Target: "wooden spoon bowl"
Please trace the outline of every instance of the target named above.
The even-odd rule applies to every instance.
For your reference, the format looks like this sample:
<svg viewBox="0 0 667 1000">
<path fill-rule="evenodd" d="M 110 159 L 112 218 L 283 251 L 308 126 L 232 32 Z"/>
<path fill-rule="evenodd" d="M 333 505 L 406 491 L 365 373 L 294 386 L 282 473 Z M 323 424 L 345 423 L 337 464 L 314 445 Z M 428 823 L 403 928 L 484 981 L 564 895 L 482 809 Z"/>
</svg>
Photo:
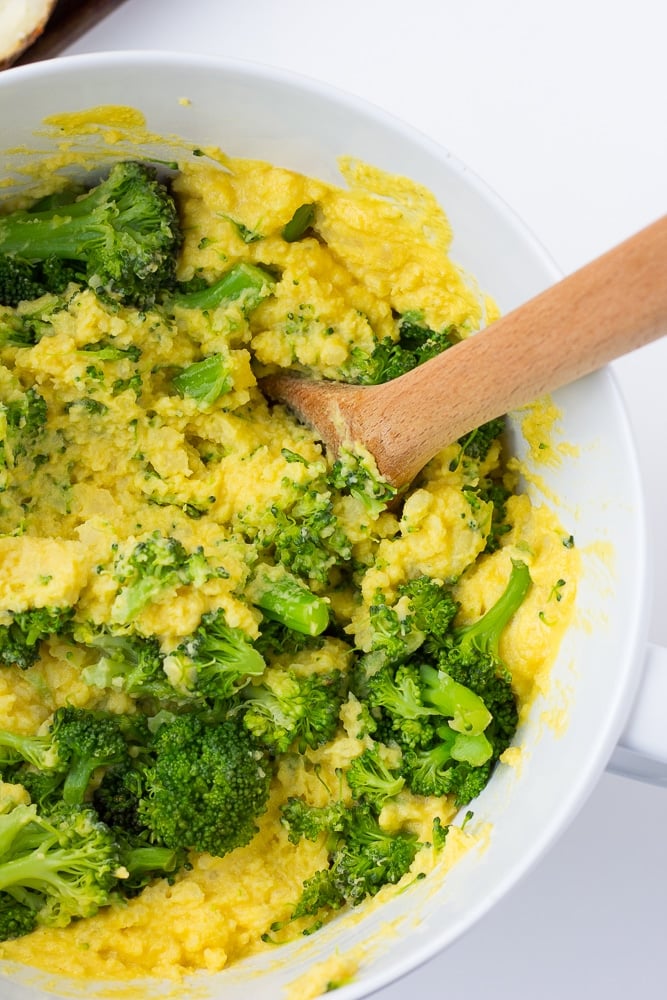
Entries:
<svg viewBox="0 0 667 1000">
<path fill-rule="evenodd" d="M 489 420 L 528 403 L 603 366 L 609 362 L 667 333 L 667 215 L 483 330 L 399 378 L 377 386 L 358 386 L 286 375 L 271 375 L 259 383 L 268 397 L 289 406 L 302 421 L 312 426 L 329 451 L 336 454 L 342 445 L 361 444 L 371 452 L 384 479 L 399 488 L 409 484 L 432 457 L 444 447 Z"/>
</svg>

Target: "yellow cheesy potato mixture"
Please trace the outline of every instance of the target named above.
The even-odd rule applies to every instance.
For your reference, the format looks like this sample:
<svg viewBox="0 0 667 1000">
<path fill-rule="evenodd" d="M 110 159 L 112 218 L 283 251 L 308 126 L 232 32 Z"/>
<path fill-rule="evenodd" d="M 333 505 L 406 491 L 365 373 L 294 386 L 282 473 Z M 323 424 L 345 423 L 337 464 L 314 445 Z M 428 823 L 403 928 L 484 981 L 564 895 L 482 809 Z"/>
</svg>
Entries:
<svg viewBox="0 0 667 1000">
<path fill-rule="evenodd" d="M 0 822 L 27 816 L 15 846 L 24 859 L 36 848 L 45 816 L 61 882 L 70 877 L 66 852 L 101 837 L 110 860 L 76 878 L 95 882 L 89 901 L 51 896 L 39 878 L 21 884 L 0 834 L 0 957 L 69 976 L 119 979 L 152 975 L 173 979 L 198 970 L 214 971 L 320 926 L 332 914 L 456 860 L 467 839 L 456 816 L 513 753 L 513 730 L 547 673 L 572 614 L 577 572 L 577 550 L 553 514 L 517 491 L 518 474 L 508 472 L 502 421 L 482 429 L 439 453 L 405 495 L 396 497 L 361 446 L 351 441 L 339 456 L 326 454 L 315 432 L 263 397 L 260 376 L 286 367 L 314 378 L 367 382 L 393 377 L 479 329 L 497 312 L 447 256 L 452 235 L 444 212 L 424 188 L 351 160 L 343 162 L 344 189 L 261 162 L 212 160 L 187 155 L 168 179 L 182 235 L 174 279 L 148 304 L 123 302 L 75 271 L 61 290 L 0 307 L 0 793 Z M 498 620 L 492 638 L 458 649 L 466 630 L 492 609 Z M 229 283 L 217 302 L 205 296 L 223 278 Z M 92 757 L 83 781 L 81 757 Z"/>
</svg>

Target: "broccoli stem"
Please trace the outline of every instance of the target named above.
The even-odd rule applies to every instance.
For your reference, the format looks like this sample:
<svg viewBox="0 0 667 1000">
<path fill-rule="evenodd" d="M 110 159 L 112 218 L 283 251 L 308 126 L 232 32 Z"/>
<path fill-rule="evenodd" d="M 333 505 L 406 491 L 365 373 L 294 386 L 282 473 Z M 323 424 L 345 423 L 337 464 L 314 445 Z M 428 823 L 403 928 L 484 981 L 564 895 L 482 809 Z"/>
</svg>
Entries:
<svg viewBox="0 0 667 1000">
<path fill-rule="evenodd" d="M 262 268 L 243 262 L 234 266 L 219 279 L 208 287 L 197 291 L 185 292 L 174 296 L 173 303 L 184 308 L 204 310 L 214 309 L 225 303 L 235 301 L 243 297 L 246 308 L 253 308 L 268 294 L 274 283 L 272 276 Z"/>
<path fill-rule="evenodd" d="M 202 406 L 209 406 L 221 396 L 229 392 L 233 386 L 233 379 L 230 373 L 227 359 L 222 354 L 214 354 L 200 361 L 189 365 L 172 379 L 174 385 L 182 396 L 188 396 L 194 399 Z"/>
<path fill-rule="evenodd" d="M 266 617 L 277 621 L 289 628 L 300 633 L 312 636 L 320 635 L 329 625 L 329 609 L 327 601 L 317 596 L 292 575 L 278 567 L 268 568 L 257 575 L 250 586 L 249 594 L 250 600 L 264 611 Z"/>
<path fill-rule="evenodd" d="M 467 655 L 471 647 L 490 655 L 496 660 L 500 662 L 499 643 L 501 634 L 522 603 L 531 584 L 531 579 L 528 567 L 522 560 L 512 560 L 512 570 L 505 590 L 496 602 L 482 617 L 472 624 L 456 629 L 454 633 L 462 654 Z"/>
</svg>

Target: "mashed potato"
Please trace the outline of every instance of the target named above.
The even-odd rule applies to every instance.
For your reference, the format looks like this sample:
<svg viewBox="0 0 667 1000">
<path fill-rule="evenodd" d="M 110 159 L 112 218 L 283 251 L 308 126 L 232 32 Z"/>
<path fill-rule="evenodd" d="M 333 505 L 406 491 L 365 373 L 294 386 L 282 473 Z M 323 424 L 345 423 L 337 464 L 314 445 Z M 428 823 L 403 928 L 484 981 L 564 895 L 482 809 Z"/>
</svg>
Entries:
<svg viewBox="0 0 667 1000">
<path fill-rule="evenodd" d="M 204 614 L 223 608 L 228 624 L 257 639 L 263 615 L 246 595 L 257 560 L 270 558 L 271 511 L 293 512 L 305 490 L 323 491 L 331 461 L 312 432 L 279 406 L 271 407 L 257 387 L 258 376 L 282 366 L 326 378 L 340 378 L 357 357 L 397 334 L 397 317 L 409 315 L 433 330 L 455 327 L 461 337 L 479 328 L 494 311 L 447 256 L 451 235 L 446 218 L 428 191 L 350 160 L 343 165 L 348 187 L 341 190 L 262 162 L 231 162 L 224 169 L 199 156 L 184 162 L 173 183 L 185 235 L 178 278 L 213 281 L 239 261 L 268 268 L 277 278 L 272 292 L 252 311 L 235 301 L 207 311 L 165 304 L 147 312 L 106 306 L 92 291 L 70 287 L 64 309 L 49 298 L 0 311 L 0 325 L 29 314 L 41 333 L 34 346 L 5 346 L 0 353 L 0 396 L 5 406 L 31 387 L 44 399 L 48 417 L 38 460 L 28 455 L 4 455 L 6 479 L 0 498 L 0 625 L 8 626 L 15 614 L 33 607 L 74 607 L 76 620 L 103 627 L 113 624 L 119 588 L 114 560 L 157 532 L 202 553 L 216 571 L 201 583 L 169 588 L 143 608 L 133 625 L 140 634 L 156 637 L 165 655 L 195 631 Z M 431 462 L 399 509 L 371 511 L 355 492 L 330 490 L 330 528 L 349 546 L 347 572 L 333 556 L 329 575 L 308 581 L 313 590 L 329 599 L 336 626 L 317 643 L 287 659 L 300 675 L 350 668 L 357 651 L 372 646 L 369 611 L 379 592 L 393 605 L 403 584 L 424 574 L 449 585 L 460 603 L 459 622 L 474 621 L 497 599 L 507 581 L 514 558 L 527 562 L 533 580 L 529 594 L 503 634 L 501 649 L 521 705 L 526 706 L 546 675 L 572 613 L 578 560 L 551 512 L 516 494 L 507 503 L 507 527 L 496 548 L 488 545 L 492 511 L 490 501 L 473 497 L 482 477 L 507 478 L 500 441 L 482 461 L 461 461 L 461 445 L 454 444 Z M 250 843 L 221 858 L 195 853 L 191 867 L 170 881 L 158 880 L 138 896 L 62 928 L 45 928 L 0 946 L 1 956 L 71 976 L 123 978 L 150 975 L 174 979 L 198 969 L 215 971 L 269 946 L 262 939 L 276 922 L 288 921 L 304 881 L 329 863 L 324 838 L 291 844 L 279 813 L 288 795 L 322 806 L 340 785 L 339 774 L 373 739 L 360 723 L 360 705 L 352 693 L 342 705 L 337 735 L 323 747 L 280 755 L 260 830 Z M 122 713 L 135 710 L 134 701 L 120 688 L 86 682 L 96 654 L 85 645 L 57 635 L 43 642 L 39 661 L 27 669 L 0 667 L 2 727 L 25 734 L 44 728 L 57 708 L 68 704 Z M 428 844 L 435 816 L 446 826 L 458 812 L 452 800 L 415 796 L 403 790 L 382 815 L 387 829 L 408 829 Z M 212 353 L 226 356 L 230 389 L 208 408 L 174 390 L 173 375 Z M 294 243 L 282 238 L 283 226 L 302 205 L 316 205 L 313 228 Z M 408 879 L 433 865 L 433 851 L 420 851 Z M 95 350 L 109 343 L 120 350 L 111 358 Z M 277 653 L 270 666 L 286 664 Z"/>
</svg>

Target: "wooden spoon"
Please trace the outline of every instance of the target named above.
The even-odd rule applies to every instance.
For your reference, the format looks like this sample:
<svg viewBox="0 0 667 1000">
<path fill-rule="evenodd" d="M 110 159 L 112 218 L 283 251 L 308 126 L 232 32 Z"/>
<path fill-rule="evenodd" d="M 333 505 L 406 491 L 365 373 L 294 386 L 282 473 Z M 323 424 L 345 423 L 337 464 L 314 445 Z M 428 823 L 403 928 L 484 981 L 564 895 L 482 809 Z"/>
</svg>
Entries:
<svg viewBox="0 0 667 1000">
<path fill-rule="evenodd" d="M 409 484 L 436 452 L 485 422 L 536 399 L 667 333 L 667 215 L 483 330 L 395 380 L 376 386 L 357 386 L 290 375 L 269 376 L 259 383 L 269 398 L 287 404 L 302 421 L 312 426 L 329 451 L 335 454 L 343 444 L 359 443 L 365 446 L 375 458 L 379 472 L 396 488 Z"/>
</svg>

